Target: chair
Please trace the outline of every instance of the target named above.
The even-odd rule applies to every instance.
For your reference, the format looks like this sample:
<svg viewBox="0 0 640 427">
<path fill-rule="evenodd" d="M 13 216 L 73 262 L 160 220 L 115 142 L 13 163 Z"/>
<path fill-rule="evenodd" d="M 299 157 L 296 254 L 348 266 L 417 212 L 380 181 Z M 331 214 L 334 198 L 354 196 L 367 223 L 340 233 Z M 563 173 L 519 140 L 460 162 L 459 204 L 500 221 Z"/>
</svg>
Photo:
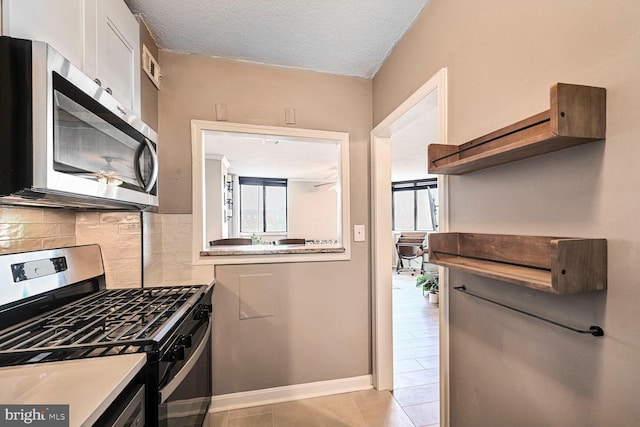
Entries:
<svg viewBox="0 0 640 427">
<path fill-rule="evenodd" d="M 289 244 L 304 245 L 306 242 L 306 240 L 302 238 L 285 238 L 287 239 L 282 239 L 276 240 L 272 243 L 275 245 L 282 245 Z"/>
<path fill-rule="evenodd" d="M 250 238 L 223 238 L 225 239 L 221 239 L 210 241 L 209 244 L 210 246 L 231 245 L 251 245 L 252 243 L 252 239 Z"/>
<path fill-rule="evenodd" d="M 410 261 L 414 259 L 421 258 L 420 273 L 423 274 L 425 261 L 424 256 L 425 252 L 424 241 L 427 233 L 402 233 L 396 244 L 396 248 L 398 259 L 396 269 L 398 275 L 403 269 L 407 269 L 411 271 L 412 277 L 415 273 L 417 268 L 411 267 Z M 404 267 L 403 261 L 409 261 L 409 267 Z"/>
<path fill-rule="evenodd" d="M 423 232 L 402 232 L 397 242 L 398 243 L 404 243 L 415 244 L 423 246 L 426 238 L 427 233 Z"/>
</svg>

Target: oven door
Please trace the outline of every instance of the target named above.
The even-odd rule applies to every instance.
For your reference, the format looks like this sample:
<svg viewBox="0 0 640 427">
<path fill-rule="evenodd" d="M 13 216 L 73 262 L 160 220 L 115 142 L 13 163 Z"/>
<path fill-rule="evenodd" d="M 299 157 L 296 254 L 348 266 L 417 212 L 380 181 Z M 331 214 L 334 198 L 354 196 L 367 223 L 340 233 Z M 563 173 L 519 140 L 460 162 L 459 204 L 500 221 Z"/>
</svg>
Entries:
<svg viewBox="0 0 640 427">
<path fill-rule="evenodd" d="M 184 353 L 184 362 L 177 373 L 173 374 L 168 383 L 160 388 L 159 426 L 201 426 L 207 414 L 210 405 L 212 393 L 212 360 L 211 337 L 211 324 L 210 320 L 200 324 L 198 329 L 189 335 L 189 340 L 193 339 L 197 343 L 192 347 L 181 341 L 181 337 L 177 337 L 173 348 L 178 350 L 178 354 L 173 355 L 177 359 L 181 359 Z"/>
</svg>

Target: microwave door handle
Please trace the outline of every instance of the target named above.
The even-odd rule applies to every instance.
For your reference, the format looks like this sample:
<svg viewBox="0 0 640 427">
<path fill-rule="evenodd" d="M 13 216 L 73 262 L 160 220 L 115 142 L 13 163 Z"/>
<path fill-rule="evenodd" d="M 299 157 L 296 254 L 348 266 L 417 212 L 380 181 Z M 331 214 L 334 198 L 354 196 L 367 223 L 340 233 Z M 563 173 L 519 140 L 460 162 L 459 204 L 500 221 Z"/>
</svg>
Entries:
<svg viewBox="0 0 640 427">
<path fill-rule="evenodd" d="M 141 188 L 143 188 L 145 192 L 149 193 L 157 181 L 158 175 L 158 161 L 157 154 L 150 140 L 144 137 L 144 144 L 139 144 L 134 154 L 134 169 L 137 181 Z M 148 148 L 151 156 L 152 170 L 151 176 L 148 183 L 145 183 L 140 168 L 139 161 L 145 147 Z"/>
<path fill-rule="evenodd" d="M 151 156 L 152 170 L 151 176 L 148 184 L 145 190 L 148 193 L 150 193 L 156 183 L 158 179 L 159 168 L 157 152 L 153 145 L 149 139 L 145 138 L 145 141 L 148 148 Z"/>
</svg>

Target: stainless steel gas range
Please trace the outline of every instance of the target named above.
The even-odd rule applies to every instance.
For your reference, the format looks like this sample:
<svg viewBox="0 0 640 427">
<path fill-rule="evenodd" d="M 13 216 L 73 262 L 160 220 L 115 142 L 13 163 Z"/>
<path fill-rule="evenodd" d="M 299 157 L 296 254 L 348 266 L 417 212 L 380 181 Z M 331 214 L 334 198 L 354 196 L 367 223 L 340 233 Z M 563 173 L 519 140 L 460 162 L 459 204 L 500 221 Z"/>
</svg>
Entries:
<svg viewBox="0 0 640 427">
<path fill-rule="evenodd" d="M 213 285 L 182 286 L 134 289 L 105 289 L 105 277 L 99 245 L 88 245 L 67 248 L 18 253 L 0 256 L 0 366 L 9 366 L 144 352 L 147 356 L 147 364 L 137 380 L 145 388 L 146 426 L 201 425 L 209 408 L 212 393 L 211 330 L 211 300 Z"/>
</svg>

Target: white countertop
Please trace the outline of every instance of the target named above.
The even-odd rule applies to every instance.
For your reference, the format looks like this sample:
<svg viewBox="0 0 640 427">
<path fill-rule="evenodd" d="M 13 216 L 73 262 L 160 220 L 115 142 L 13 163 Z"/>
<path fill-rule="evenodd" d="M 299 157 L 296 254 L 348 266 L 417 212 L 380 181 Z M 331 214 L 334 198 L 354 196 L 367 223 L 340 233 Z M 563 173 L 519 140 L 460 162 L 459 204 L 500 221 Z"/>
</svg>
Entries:
<svg viewBox="0 0 640 427">
<path fill-rule="evenodd" d="M 69 404 L 70 426 L 91 426 L 123 390 L 146 363 L 146 354 L 133 354 L 90 358 L 68 361 L 44 363 L 0 368 L 0 403 L 5 404 Z"/>
</svg>

